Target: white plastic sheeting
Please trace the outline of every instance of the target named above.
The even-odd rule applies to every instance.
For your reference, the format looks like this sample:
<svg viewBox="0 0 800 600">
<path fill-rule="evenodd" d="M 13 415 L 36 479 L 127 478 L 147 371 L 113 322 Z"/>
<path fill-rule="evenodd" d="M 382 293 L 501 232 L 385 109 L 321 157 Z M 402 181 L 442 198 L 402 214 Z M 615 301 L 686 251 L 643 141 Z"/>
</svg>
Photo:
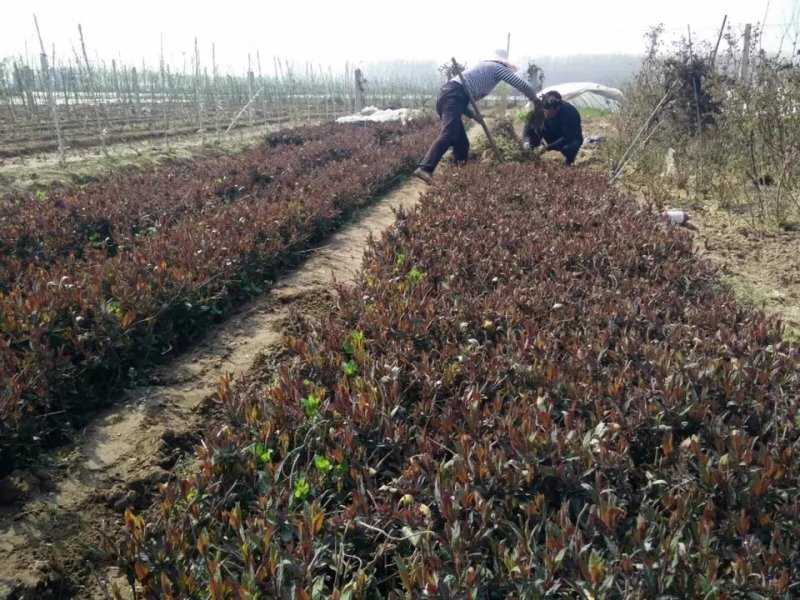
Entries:
<svg viewBox="0 0 800 600">
<path fill-rule="evenodd" d="M 400 121 L 404 124 L 419 115 L 423 111 L 405 108 L 381 110 L 373 106 L 362 109 L 358 114 L 340 117 L 336 119 L 336 123 L 353 123 L 369 121 L 376 122 L 383 122 Z"/>
<path fill-rule="evenodd" d="M 623 93 L 618 89 L 591 82 L 571 82 L 550 86 L 542 89 L 541 96 L 550 91 L 558 91 L 564 100 L 579 108 L 593 108 L 605 110 L 617 110 L 624 97 Z"/>
</svg>

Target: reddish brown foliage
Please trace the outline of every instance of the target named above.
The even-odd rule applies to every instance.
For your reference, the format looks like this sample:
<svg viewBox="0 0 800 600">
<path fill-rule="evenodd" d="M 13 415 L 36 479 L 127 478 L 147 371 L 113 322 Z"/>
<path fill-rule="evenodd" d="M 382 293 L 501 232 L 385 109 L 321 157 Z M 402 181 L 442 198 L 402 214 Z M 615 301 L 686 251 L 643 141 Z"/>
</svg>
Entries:
<svg viewBox="0 0 800 600">
<path fill-rule="evenodd" d="M 121 562 L 142 585 L 146 596 L 272 597 L 611 598 L 782 596 L 800 556 L 798 438 L 798 350 L 781 340 L 779 324 L 759 312 L 740 307 L 693 256 L 688 235 L 623 200 L 598 177 L 575 168 L 532 173 L 530 167 L 506 166 L 490 175 L 479 165 L 459 169 L 413 213 L 401 215 L 396 229 L 371 246 L 360 285 L 342 293 L 339 314 L 287 343 L 297 358 L 266 391 L 248 382 L 220 390 L 220 401 L 230 418 L 199 450 L 201 472 L 162 489 L 158 519 L 148 523 L 128 514 Z"/>
<path fill-rule="evenodd" d="M 331 125 L 294 130 L 295 144 L 267 144 L 242 156 L 170 166 L 160 171 L 124 173 L 86 186 L 54 192 L 45 201 L 32 197 L 17 206 L 5 203 L 1 226 L 6 247 L 0 262 L 5 290 L 0 296 L 0 378 L 3 382 L 0 409 L 0 470 L 7 468 L 44 439 L 80 421 L 125 381 L 130 369 L 145 366 L 167 349 L 178 348 L 236 301 L 260 291 L 297 260 L 296 252 L 313 244 L 337 227 L 350 212 L 373 199 L 413 166 L 431 137 L 428 121 L 410 125 L 352 126 Z"/>
</svg>

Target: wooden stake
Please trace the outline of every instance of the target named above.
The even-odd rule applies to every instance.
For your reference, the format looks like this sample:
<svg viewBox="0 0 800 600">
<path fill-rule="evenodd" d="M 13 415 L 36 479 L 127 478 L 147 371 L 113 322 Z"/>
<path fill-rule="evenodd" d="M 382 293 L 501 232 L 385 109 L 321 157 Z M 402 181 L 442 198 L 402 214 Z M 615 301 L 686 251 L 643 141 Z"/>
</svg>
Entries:
<svg viewBox="0 0 800 600">
<path fill-rule="evenodd" d="M 162 104 L 163 108 L 164 126 L 164 142 L 167 152 L 170 151 L 168 133 L 169 125 L 168 114 L 167 91 L 166 85 L 167 79 L 165 65 L 163 39 L 163 32 L 160 37 L 160 72 L 162 83 L 162 88 L 163 100 Z M 145 73 L 144 68 L 143 70 L 143 76 Z"/>
<path fill-rule="evenodd" d="M 694 55 L 693 52 L 691 32 L 691 26 L 687 25 L 690 60 L 690 65 L 692 68 L 692 84 L 696 107 L 697 126 L 697 130 L 702 142 L 703 138 L 703 134 L 701 113 L 698 87 L 696 79 L 693 72 Z"/>
<path fill-rule="evenodd" d="M 195 94 L 198 111 L 198 124 L 201 134 L 201 145 L 205 146 L 205 133 L 203 109 L 203 104 L 201 94 L 200 65 L 198 42 L 197 37 L 195 37 L 195 85 Z"/>
<path fill-rule="evenodd" d="M 131 85 L 130 89 L 132 93 L 136 109 L 138 115 L 141 115 L 143 111 L 141 103 L 141 89 L 139 82 L 137 69 L 134 65 L 131 69 Z M 153 98 L 154 92 L 151 86 L 151 99 Z M 156 117 L 153 109 L 152 114 L 152 118 Z M 144 77 L 145 72 L 143 68 L 142 72 Z M 152 106 L 154 109 L 154 104 Z"/>
<path fill-rule="evenodd" d="M 245 106 L 240 110 L 226 130 L 225 133 L 227 134 L 235 124 L 239 117 L 243 114 L 245 110 L 248 110 L 253 101 L 261 94 L 262 90 L 263 89 L 259 89 L 249 100 Z"/>
<path fill-rule="evenodd" d="M 713 73 L 716 58 L 721 41 L 724 33 L 724 29 L 727 21 L 727 15 L 725 15 L 722 24 L 714 50 L 712 55 L 710 59 L 710 68 Z"/>
<path fill-rule="evenodd" d="M 251 61 L 251 56 L 248 52 L 248 58 L 247 56 L 248 64 L 247 78 L 248 92 L 248 96 L 253 97 L 254 79 L 254 74 L 252 70 Z M 248 125 L 250 129 L 253 125 L 253 118 L 252 109 L 248 109 Z M 248 102 L 248 107 L 250 106 L 251 102 Z"/>
<path fill-rule="evenodd" d="M 263 75 L 262 67 L 260 57 L 260 51 L 258 48 L 256 51 L 257 62 L 259 77 L 259 85 L 261 89 L 266 89 L 266 82 Z M 266 131 L 268 125 L 267 116 L 268 111 L 267 106 L 267 93 L 265 92 L 262 97 L 262 110 L 264 122 L 264 127 Z"/>
<path fill-rule="evenodd" d="M 664 121 L 660 121 L 656 123 L 656 124 L 644 139 L 637 147 L 637 151 L 642 150 L 648 143 L 657 131 Z M 612 183 L 617 180 L 621 174 L 622 170 L 632 157 L 634 155 L 630 155 L 629 160 L 621 164 L 618 170 L 614 176 L 611 180 L 611 184 Z"/>
<path fill-rule="evenodd" d="M 326 79 L 324 71 L 321 62 L 318 66 L 320 75 L 320 79 L 324 87 L 323 94 L 324 92 L 325 105 L 326 121 L 330 121 L 330 109 L 329 102 L 331 93 L 330 90 L 330 84 Z"/>
<path fill-rule="evenodd" d="M 277 115 L 282 115 L 281 89 L 281 77 L 279 73 L 279 65 L 277 57 L 273 54 L 275 89 L 273 99 L 274 110 Z"/>
<path fill-rule="evenodd" d="M 669 98 L 673 90 L 678 83 L 680 79 L 675 79 L 667 91 L 653 110 L 627 149 L 623 156 L 617 169 L 613 172 L 611 182 L 613 183 L 619 176 L 629 160 L 629 156 L 633 150 L 639 139 L 649 126 L 652 121 L 662 108 Z"/>
<path fill-rule="evenodd" d="M 56 103 L 53 94 L 51 76 L 46 53 L 39 27 L 36 15 L 34 14 L 35 25 L 41 48 L 40 60 L 46 85 L 46 89 L 47 99 L 52 112 L 54 124 L 56 131 L 59 155 L 59 159 L 62 165 L 65 161 L 64 153 L 65 149 L 61 132 Z"/>
<path fill-rule="evenodd" d="M 64 70 L 62 66 L 61 73 L 61 79 L 60 84 L 61 92 L 63 97 L 66 116 L 67 121 L 69 121 L 71 115 L 71 111 L 69 99 L 69 95 L 67 85 L 67 80 L 64 74 Z M 52 62 L 52 67 L 54 70 L 54 78 L 57 61 L 56 60 L 56 51 L 55 44 L 52 44 L 51 58 Z M 58 81 L 54 81 L 54 95 L 56 92 L 58 87 Z"/>
<path fill-rule="evenodd" d="M 471 107 L 477 120 L 482 127 L 498 162 L 503 162 L 503 157 L 499 150 L 493 137 L 481 114 L 479 109 L 468 88 L 460 66 L 454 57 L 451 58 L 454 70 L 454 71 L 458 76 L 464 89 L 468 96 Z"/>
<path fill-rule="evenodd" d="M 744 38 L 744 42 L 741 67 L 740 76 L 740 81 L 746 85 L 749 73 L 749 67 L 751 43 L 751 39 L 752 25 L 748 23 L 745 27 Z"/>
<path fill-rule="evenodd" d="M 12 120 L 14 137 L 15 139 L 19 139 L 20 133 L 20 123 L 18 122 L 16 112 L 14 108 L 14 104 L 13 87 L 8 97 L 8 104 Z"/>
<path fill-rule="evenodd" d="M 90 63 L 89 63 L 85 45 L 84 38 L 81 25 L 79 23 L 78 27 L 83 56 L 87 70 L 87 74 L 91 95 L 93 101 L 94 109 L 98 131 L 98 135 L 101 143 L 101 147 L 105 155 L 109 155 L 105 143 L 105 135 L 101 120 L 99 106 L 99 100 L 94 83 L 93 75 Z"/>
<path fill-rule="evenodd" d="M 215 54 L 215 44 L 212 42 L 212 99 L 215 123 L 216 138 L 218 143 L 220 139 L 220 129 L 219 114 L 220 110 L 217 83 L 217 70 Z"/>
<path fill-rule="evenodd" d="M 362 73 L 360 69 L 356 67 L 355 72 L 354 88 L 355 102 L 355 112 L 357 113 L 361 111 L 364 107 L 363 90 L 363 84 Z"/>
<path fill-rule="evenodd" d="M 333 111 L 333 115 L 334 121 L 337 117 L 336 98 L 332 95 L 335 93 L 334 82 L 334 78 L 332 72 L 332 68 L 329 64 L 328 75 L 329 77 L 330 93 L 332 97 Z"/>
</svg>

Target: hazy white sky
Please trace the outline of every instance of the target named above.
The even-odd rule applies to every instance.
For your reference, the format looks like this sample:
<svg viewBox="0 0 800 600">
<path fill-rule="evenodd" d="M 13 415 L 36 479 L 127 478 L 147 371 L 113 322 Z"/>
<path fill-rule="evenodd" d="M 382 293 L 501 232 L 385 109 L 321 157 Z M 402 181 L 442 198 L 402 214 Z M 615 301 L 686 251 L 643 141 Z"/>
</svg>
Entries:
<svg viewBox="0 0 800 600">
<path fill-rule="evenodd" d="M 665 0 L 661 2 L 626 0 L 480 3 L 479 7 L 468 7 L 463 3 L 422 0 L 377 1 L 345 0 L 312 2 L 300 0 L 249 2 L 241 1 L 130 0 L 123 2 L 71 0 L 4 0 L 0 16 L 0 57 L 24 54 L 26 45 L 34 57 L 39 48 L 32 15 L 36 12 L 48 52 L 54 42 L 59 57 L 71 56 L 78 43 L 77 24 L 83 25 L 90 57 L 117 58 L 129 63 L 157 63 L 162 34 L 166 56 L 173 65 L 190 64 L 195 36 L 199 41 L 201 64 L 211 66 L 211 43 L 216 43 L 217 63 L 242 73 L 246 66 L 247 54 L 260 51 L 264 71 L 272 69 L 273 55 L 295 60 L 338 65 L 347 60 L 358 63 L 391 58 L 448 60 L 451 55 L 470 62 L 505 45 L 507 33 L 511 33 L 511 57 L 589 53 L 642 52 L 643 36 L 649 27 L 662 21 L 673 36 L 683 35 L 689 22 L 696 38 L 713 39 L 725 13 L 732 25 L 766 22 L 764 47 L 777 47 L 777 40 L 791 22 L 798 31 L 798 0 Z"/>
</svg>

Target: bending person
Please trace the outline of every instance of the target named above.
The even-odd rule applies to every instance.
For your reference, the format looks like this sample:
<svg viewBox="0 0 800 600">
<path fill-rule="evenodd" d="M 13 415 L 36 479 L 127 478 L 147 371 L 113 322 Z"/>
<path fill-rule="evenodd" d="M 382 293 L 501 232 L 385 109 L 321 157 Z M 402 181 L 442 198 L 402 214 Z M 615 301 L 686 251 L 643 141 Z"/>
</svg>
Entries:
<svg viewBox="0 0 800 600">
<path fill-rule="evenodd" d="M 531 111 L 523 131 L 523 144 L 526 149 L 536 148 L 535 153 L 540 155 L 547 151 L 560 151 L 565 159 L 564 164 L 572 166 L 583 142 L 581 119 L 579 112 L 573 105 L 563 101 L 561 96 L 556 90 L 545 93 L 542 99 L 545 119 L 543 127 L 540 131 L 536 126 Z M 543 147 L 537 148 L 543 140 L 547 143 Z"/>
<path fill-rule="evenodd" d="M 468 159 L 469 143 L 462 119 L 464 115 L 474 119 L 469 104 L 469 98 L 457 74 L 441 88 L 436 107 L 442 123 L 441 131 L 437 139 L 433 142 L 424 158 L 413 174 L 428 184 L 432 182 L 432 174 L 445 153 L 452 147 L 455 163 L 463 163 Z M 483 61 L 463 72 L 464 81 L 475 103 L 490 94 L 500 81 L 504 81 L 525 95 L 535 105 L 532 113 L 541 111 L 541 103 L 532 87 L 515 73 L 517 67 L 508 61 L 505 51 L 498 50 L 492 59 Z"/>
</svg>

